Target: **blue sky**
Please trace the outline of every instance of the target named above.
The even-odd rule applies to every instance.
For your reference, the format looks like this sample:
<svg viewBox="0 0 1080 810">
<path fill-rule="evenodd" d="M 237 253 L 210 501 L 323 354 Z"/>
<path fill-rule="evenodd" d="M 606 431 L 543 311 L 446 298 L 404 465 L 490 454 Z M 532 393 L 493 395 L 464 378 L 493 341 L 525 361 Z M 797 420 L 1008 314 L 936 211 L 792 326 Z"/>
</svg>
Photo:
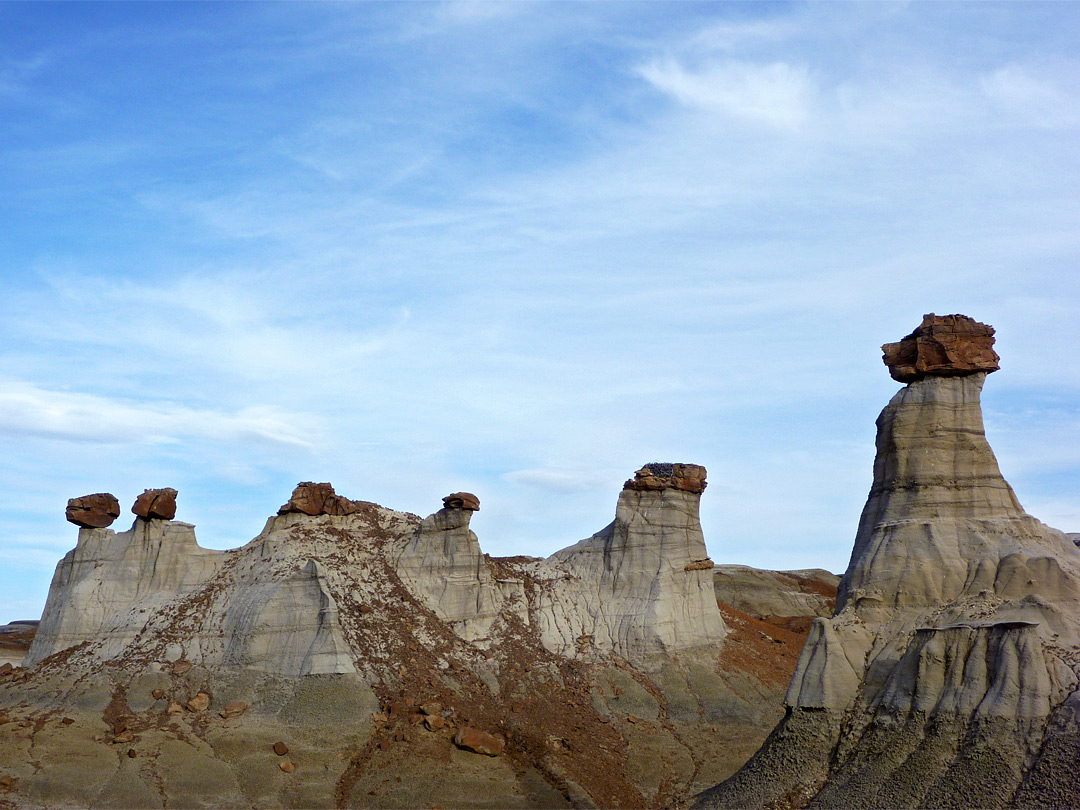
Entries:
<svg viewBox="0 0 1080 810">
<path fill-rule="evenodd" d="M 647 460 L 691 461 L 709 467 L 702 520 L 713 559 L 776 568 L 845 567 L 871 476 L 875 416 L 897 388 L 880 362 L 879 345 L 908 333 L 926 312 L 962 312 L 995 325 L 1003 364 L 983 394 L 988 432 L 1004 471 L 1028 511 L 1063 530 L 1080 530 L 1080 392 L 1077 259 L 1080 246 L 1080 6 L 1073 4 L 456 3 L 0 4 L 0 453 L 0 622 L 39 615 L 55 563 L 77 537 L 62 515 L 68 497 L 110 490 L 126 510 L 144 487 L 178 488 L 179 518 L 195 524 L 201 544 L 222 549 L 247 542 L 301 480 L 332 481 L 340 494 L 426 515 L 452 490 L 473 490 L 483 503 L 472 524 L 488 553 L 546 555 L 601 528 L 612 518 L 620 484 Z"/>
</svg>

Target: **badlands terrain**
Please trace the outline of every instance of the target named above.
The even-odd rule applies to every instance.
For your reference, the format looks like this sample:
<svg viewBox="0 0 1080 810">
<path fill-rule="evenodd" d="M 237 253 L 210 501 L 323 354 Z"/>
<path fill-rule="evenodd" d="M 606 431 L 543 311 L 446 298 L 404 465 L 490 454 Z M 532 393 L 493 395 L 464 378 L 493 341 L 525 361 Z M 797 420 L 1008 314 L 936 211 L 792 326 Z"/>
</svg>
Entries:
<svg viewBox="0 0 1080 810">
<path fill-rule="evenodd" d="M 772 572 L 712 563 L 697 518 L 707 472 L 695 464 L 647 463 L 624 484 L 608 527 L 548 558 L 486 556 L 469 524 L 481 501 L 469 492 L 452 493 L 426 518 L 343 497 L 328 484 L 301 483 L 253 541 L 231 552 L 202 549 L 191 525 L 176 520 L 177 491 L 149 489 L 135 500 L 130 530 L 110 529 L 122 511 L 116 497 L 102 492 L 70 500 L 66 516 L 79 527 L 76 546 L 58 564 L 40 626 L 18 625 L 0 637 L 0 807 L 759 807 L 1067 807 L 1080 805 L 1080 553 L 1074 539 L 1027 516 L 1002 476 L 983 432 L 979 396 L 987 374 L 999 368 L 992 328 L 959 315 L 926 317 L 912 335 L 884 347 L 886 365 L 902 387 L 880 416 L 873 482 L 844 578 L 821 571 Z"/>
</svg>

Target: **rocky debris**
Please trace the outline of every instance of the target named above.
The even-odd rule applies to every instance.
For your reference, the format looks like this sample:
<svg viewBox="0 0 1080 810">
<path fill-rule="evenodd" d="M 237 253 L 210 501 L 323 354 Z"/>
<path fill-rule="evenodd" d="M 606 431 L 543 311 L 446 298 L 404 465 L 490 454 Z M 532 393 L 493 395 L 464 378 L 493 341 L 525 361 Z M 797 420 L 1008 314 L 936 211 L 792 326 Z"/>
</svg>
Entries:
<svg viewBox="0 0 1080 810">
<path fill-rule="evenodd" d="M 882 345 L 883 361 L 889 368 L 891 376 L 899 382 L 909 383 L 930 376 L 953 376 L 984 372 L 989 373 L 999 369 L 999 357 L 993 349 L 995 330 L 990 326 L 958 314 L 941 316 L 931 313 L 924 315 L 922 324 L 900 341 Z"/>
<path fill-rule="evenodd" d="M 283 741 L 279 741 L 274 743 L 272 747 L 275 754 L 279 756 L 285 756 L 289 751 L 288 747 Z"/>
<path fill-rule="evenodd" d="M 643 491 L 672 489 L 701 494 L 707 485 L 705 468 L 698 465 L 653 462 L 645 465 L 635 473 L 635 477 L 625 482 L 624 489 Z"/>
<path fill-rule="evenodd" d="M 4 676 L 12 672 L 14 668 L 10 662 L 6 662 L 0 666 L 0 676 Z"/>
<path fill-rule="evenodd" d="M 975 371 L 962 376 L 926 375 L 899 391 L 879 417 L 873 484 L 858 527 L 850 563 L 839 585 L 835 616 L 815 618 L 785 698 L 788 712 L 760 750 L 733 777 L 698 796 L 698 806 L 753 808 L 784 806 L 859 807 L 965 807 L 1062 806 L 1061 781 L 1044 777 L 1080 755 L 1080 736 L 1075 719 L 1080 700 L 1080 551 L 1069 537 L 1027 515 L 1003 478 L 984 434 L 979 397 L 987 372 Z"/>
<path fill-rule="evenodd" d="M 456 731 L 453 738 L 454 744 L 459 747 L 476 753 L 494 757 L 500 755 L 505 747 L 505 741 L 489 733 L 467 726 L 463 726 Z"/>
<path fill-rule="evenodd" d="M 135 500 L 131 511 L 138 517 L 149 520 L 154 519 L 172 520 L 176 513 L 176 504 L 177 490 L 170 488 L 147 489 Z"/>
<path fill-rule="evenodd" d="M 703 560 L 694 561 L 684 566 L 684 571 L 705 570 L 710 570 L 714 568 L 715 563 L 710 559 L 705 559 Z"/>
<path fill-rule="evenodd" d="M 247 703 L 243 701 L 231 701 L 225 705 L 219 714 L 223 719 L 230 719 L 242 715 L 249 707 Z"/>
<path fill-rule="evenodd" d="M 193 712 L 203 712 L 209 707 L 211 698 L 206 692 L 199 692 L 195 697 L 188 701 L 186 705 L 188 709 Z"/>
<path fill-rule="evenodd" d="M 464 509 L 472 511 L 479 511 L 480 507 L 480 503 L 478 497 L 471 493 L 465 492 L 459 492 L 448 495 L 442 499 L 445 508 L 452 509 Z"/>
<path fill-rule="evenodd" d="M 357 505 L 352 501 L 336 494 L 332 485 L 327 483 L 300 482 L 294 490 L 288 502 L 279 509 L 279 514 L 297 513 L 312 516 L 322 515 L 343 516 L 354 514 L 357 510 Z"/>
<path fill-rule="evenodd" d="M 91 529 L 108 527 L 119 517 L 120 513 L 119 501 L 111 493 L 98 493 L 69 499 L 66 510 L 66 520 L 82 528 Z"/>
</svg>

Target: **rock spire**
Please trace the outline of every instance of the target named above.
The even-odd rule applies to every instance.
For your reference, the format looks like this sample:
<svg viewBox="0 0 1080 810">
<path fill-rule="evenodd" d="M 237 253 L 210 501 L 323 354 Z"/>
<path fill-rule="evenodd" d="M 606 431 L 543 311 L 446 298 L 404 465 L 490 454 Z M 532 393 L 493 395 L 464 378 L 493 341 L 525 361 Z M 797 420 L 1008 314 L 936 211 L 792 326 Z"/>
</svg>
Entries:
<svg viewBox="0 0 1080 810">
<path fill-rule="evenodd" d="M 1080 553 L 1069 537 L 1026 514 L 1000 471 L 983 429 L 980 396 L 986 374 L 998 368 L 991 328 L 960 315 L 927 317 L 911 336 L 883 348 L 892 376 L 906 383 L 878 417 L 873 483 L 860 521 L 851 558 L 840 585 L 835 616 L 815 619 L 785 699 L 790 711 L 757 754 L 733 777 L 698 797 L 701 807 L 753 807 L 792 803 L 827 807 L 1062 806 L 1061 796 L 1080 797 L 1080 777 L 1063 763 L 1080 755 L 1080 734 L 1074 721 L 1080 701 Z"/>
</svg>

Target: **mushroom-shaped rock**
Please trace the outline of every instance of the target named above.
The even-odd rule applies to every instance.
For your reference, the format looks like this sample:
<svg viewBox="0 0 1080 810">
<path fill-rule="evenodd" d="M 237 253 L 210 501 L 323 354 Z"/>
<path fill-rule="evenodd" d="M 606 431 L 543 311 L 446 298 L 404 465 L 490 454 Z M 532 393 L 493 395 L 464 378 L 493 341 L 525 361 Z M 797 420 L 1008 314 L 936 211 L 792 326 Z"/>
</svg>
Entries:
<svg viewBox="0 0 1080 810">
<path fill-rule="evenodd" d="M 336 494 L 332 485 L 328 483 L 301 482 L 295 488 L 289 501 L 279 509 L 279 514 L 298 513 L 311 516 L 324 515 L 341 516 L 355 513 L 357 508 L 352 501 Z"/>
<path fill-rule="evenodd" d="M 706 470 L 703 466 L 691 464 L 667 463 L 654 462 L 645 465 L 635 473 L 635 477 L 625 482 L 624 489 L 642 491 L 657 491 L 667 489 L 675 489 L 693 493 L 702 493 L 707 485 L 706 478 Z"/>
<path fill-rule="evenodd" d="M 67 502 L 66 519 L 82 528 L 104 528 L 110 526 L 120 514 L 120 507 L 117 498 L 109 493 L 97 493 L 71 499 Z"/>
<path fill-rule="evenodd" d="M 478 497 L 472 493 L 464 492 L 459 492 L 448 495 L 442 499 L 445 508 L 452 509 L 464 509 L 472 511 L 479 511 L 480 507 L 480 503 Z"/>
<path fill-rule="evenodd" d="M 157 519 L 172 520 L 176 513 L 176 502 L 177 490 L 170 488 L 147 489 L 137 498 L 131 510 L 136 516 L 146 519 Z"/>
<path fill-rule="evenodd" d="M 924 315 L 922 324 L 899 342 L 883 344 L 883 362 L 888 366 L 891 376 L 899 382 L 908 383 L 930 376 L 959 376 L 982 372 L 992 372 L 999 369 L 999 357 L 993 348 L 995 331 L 992 327 L 960 314 L 940 316 L 931 313 Z"/>
</svg>

